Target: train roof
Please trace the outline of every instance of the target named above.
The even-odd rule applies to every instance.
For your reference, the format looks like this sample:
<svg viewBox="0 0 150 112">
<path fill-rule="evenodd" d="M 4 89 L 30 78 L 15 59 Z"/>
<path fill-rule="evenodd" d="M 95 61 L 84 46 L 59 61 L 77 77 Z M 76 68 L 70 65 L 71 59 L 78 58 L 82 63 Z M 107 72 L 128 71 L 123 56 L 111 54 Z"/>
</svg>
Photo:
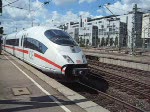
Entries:
<svg viewBox="0 0 150 112">
<path fill-rule="evenodd" d="M 38 34 L 43 33 L 47 30 L 54 29 L 61 30 L 61 29 L 54 27 L 40 26 L 33 26 L 35 27 L 31 27 L 26 29 L 20 30 L 22 31 L 15 32 L 11 34 L 6 35 L 6 37 L 11 37 L 15 35 L 22 35 L 23 33 L 34 34 Z"/>
<path fill-rule="evenodd" d="M 61 29 L 54 27 L 42 26 L 35 26 L 33 27 L 29 27 L 31 28 L 24 29 L 25 31 L 32 30 L 43 30 L 52 29 L 56 29 L 61 30 Z"/>
<path fill-rule="evenodd" d="M 32 27 L 22 30 L 24 32 L 31 33 L 29 32 L 33 33 L 37 32 L 37 33 L 41 32 L 45 32 L 46 30 L 55 29 L 61 30 L 61 29 L 54 27 L 40 26 L 35 26 L 33 27 Z"/>
</svg>

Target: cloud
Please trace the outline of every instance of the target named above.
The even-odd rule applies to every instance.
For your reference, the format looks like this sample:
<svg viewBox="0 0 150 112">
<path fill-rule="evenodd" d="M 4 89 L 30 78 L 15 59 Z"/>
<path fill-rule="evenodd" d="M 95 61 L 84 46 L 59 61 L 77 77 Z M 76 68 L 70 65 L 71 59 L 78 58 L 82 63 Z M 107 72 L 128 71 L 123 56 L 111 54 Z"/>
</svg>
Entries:
<svg viewBox="0 0 150 112">
<path fill-rule="evenodd" d="M 83 18 L 88 17 L 94 18 L 97 17 L 102 17 L 102 14 L 106 13 L 110 15 L 111 14 L 106 7 L 99 9 L 96 11 L 101 15 L 92 15 L 90 12 L 86 11 L 79 11 L 76 13 L 72 12 L 74 11 L 68 11 L 63 13 L 65 14 L 62 14 L 57 11 L 50 11 L 43 6 L 43 3 L 38 0 L 31 0 L 31 13 L 29 13 L 29 5 L 28 0 L 19 0 L 19 1 L 11 5 L 13 6 L 22 8 L 24 9 L 20 9 L 8 6 L 4 7 L 3 11 L 3 15 L 1 18 L 2 25 L 3 25 L 5 29 L 4 29 L 6 33 L 9 33 L 15 30 L 16 26 L 17 27 L 19 31 L 20 29 L 25 28 L 31 27 L 32 20 L 34 24 L 35 25 L 44 25 L 51 26 L 55 25 L 57 26 L 66 22 L 73 21 L 77 22 L 79 19 L 79 18 L 81 14 Z M 117 1 L 114 3 L 108 6 L 107 6 L 113 13 L 118 15 L 118 14 L 122 15 L 132 10 L 134 3 L 138 3 L 138 7 L 145 9 L 143 10 L 149 9 L 150 0 L 121 0 L 121 1 Z M 86 3 L 84 2 L 90 3 L 95 1 L 97 0 L 52 0 L 53 3 L 57 5 L 61 5 L 77 3 Z M 3 0 L 3 4 L 5 5 L 9 3 L 7 2 L 12 2 L 12 0 Z"/>
<path fill-rule="evenodd" d="M 79 14 L 80 15 L 84 18 L 89 17 L 93 17 L 93 15 L 92 15 L 88 12 L 84 11 L 80 11 Z"/>
<path fill-rule="evenodd" d="M 150 0 L 122 0 L 121 2 L 119 1 L 116 2 L 108 6 L 107 6 L 114 14 L 119 15 L 127 14 L 129 11 L 132 11 L 132 6 L 133 8 L 134 4 L 137 4 L 138 8 L 142 8 L 140 10 L 142 11 L 149 10 L 149 8 Z M 111 14 L 106 7 L 104 7 L 104 11 L 108 14 Z"/>
<path fill-rule="evenodd" d="M 84 11 L 80 11 L 77 13 L 73 13 L 72 11 L 68 11 L 64 14 L 62 14 L 57 11 L 49 11 L 42 5 L 43 3 L 37 0 L 33 2 L 31 2 L 31 12 L 29 13 L 28 7 L 29 9 L 29 5 L 27 1 L 28 0 L 22 0 L 21 2 L 17 2 L 12 6 L 23 8 L 23 9 L 19 9 L 12 7 L 7 6 L 7 7 L 4 8 L 4 12 L 2 18 L 2 24 L 4 27 L 5 33 L 11 33 L 17 29 L 18 31 L 23 29 L 24 28 L 32 27 L 31 26 L 33 22 L 33 25 L 38 25 L 53 26 L 58 26 L 67 22 L 73 21 L 74 22 L 78 22 L 79 20 L 79 16 L 82 15 L 82 17 L 94 17 L 88 12 Z M 56 3 L 59 2 L 58 4 L 60 4 L 63 2 L 55 1 Z M 71 0 L 69 0 L 62 1 L 67 2 Z M 24 5 L 22 5 L 22 2 L 24 2 Z M 5 2 L 4 5 L 8 3 L 6 2 Z M 74 2 L 75 0 L 71 1 Z M 9 0 L 10 3 L 11 0 Z M 26 10 L 23 10 L 24 8 Z"/>
<path fill-rule="evenodd" d="M 79 4 L 85 2 L 89 3 L 97 1 L 95 0 L 79 0 Z"/>
<path fill-rule="evenodd" d="M 29 14 L 29 4 L 27 0 L 21 0 L 11 5 L 14 7 L 6 6 L 5 8 L 4 6 L 2 20 L 2 24 L 4 27 L 5 33 L 10 33 L 14 31 L 14 29 L 12 29 L 17 27 L 18 29 L 19 30 L 23 28 L 26 28 L 31 27 L 32 22 L 36 25 L 40 24 L 44 24 L 46 19 L 46 18 L 50 18 L 50 17 L 49 13 L 47 9 L 43 7 L 42 2 L 40 2 L 37 0 L 33 2 L 31 2 L 31 10 Z M 3 3 L 4 5 L 9 3 L 10 2 L 13 2 L 10 0 L 6 0 L 9 1 L 7 3 L 5 0 Z M 17 9 L 19 8 L 23 8 L 21 9 Z M 14 8 L 17 7 L 18 7 L 18 8 Z"/>
<path fill-rule="evenodd" d="M 78 14 L 74 14 L 73 12 L 69 11 L 65 12 L 67 13 L 63 15 L 58 13 L 57 11 L 53 11 L 51 15 L 51 18 L 50 19 L 46 21 L 45 25 L 55 26 L 53 25 L 58 26 L 67 22 L 68 22 L 72 21 L 77 22 L 79 18 Z"/>
<path fill-rule="evenodd" d="M 106 13 L 112 15 L 112 13 L 116 15 L 122 15 L 125 14 L 132 10 L 132 8 L 131 8 L 132 6 L 130 6 L 126 4 L 122 4 L 121 2 L 118 1 L 115 3 L 111 5 L 108 5 L 107 8 L 105 6 L 104 9 Z M 107 8 L 109 8 L 107 9 Z M 109 10 L 111 10 L 109 11 Z M 110 12 L 110 11 L 112 11 Z M 111 12 L 113 12 L 111 13 Z M 108 10 L 109 9 L 109 10 Z"/>
<path fill-rule="evenodd" d="M 55 5 L 60 5 L 71 4 L 77 1 L 78 0 L 53 0 L 53 3 L 57 4 Z"/>
<path fill-rule="evenodd" d="M 101 15 L 97 15 L 99 16 L 94 16 L 94 18 L 100 18 L 104 16 Z"/>
<path fill-rule="evenodd" d="M 103 14 L 105 12 L 101 9 L 98 9 L 97 12 Z"/>
</svg>

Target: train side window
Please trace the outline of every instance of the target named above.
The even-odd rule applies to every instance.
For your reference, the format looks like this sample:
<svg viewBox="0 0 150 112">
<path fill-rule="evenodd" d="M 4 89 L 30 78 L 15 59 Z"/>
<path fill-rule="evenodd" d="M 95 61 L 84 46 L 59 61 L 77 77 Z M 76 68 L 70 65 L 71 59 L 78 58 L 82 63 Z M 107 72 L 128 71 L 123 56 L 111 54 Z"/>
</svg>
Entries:
<svg viewBox="0 0 150 112">
<path fill-rule="evenodd" d="M 8 45 L 8 40 L 6 40 L 6 45 Z"/>
<path fill-rule="evenodd" d="M 19 46 L 19 39 L 15 39 L 15 43 L 14 46 Z"/>
<path fill-rule="evenodd" d="M 36 51 L 39 51 L 39 41 L 35 40 L 34 41 L 34 47 Z"/>
<path fill-rule="evenodd" d="M 48 48 L 42 43 L 35 39 L 29 38 L 24 38 L 24 46 L 25 48 L 29 48 L 44 54 Z"/>
<path fill-rule="evenodd" d="M 42 50 L 42 45 L 43 44 L 39 43 L 39 52 L 43 53 Z"/>
<path fill-rule="evenodd" d="M 43 44 L 41 42 L 42 46 L 42 53 L 44 54 L 48 48 Z"/>
<path fill-rule="evenodd" d="M 3 39 L 1 39 L 0 44 L 3 44 Z"/>
<path fill-rule="evenodd" d="M 43 53 L 44 54 L 46 52 L 47 48 L 45 45 L 40 42 L 39 45 L 39 52 Z"/>
<path fill-rule="evenodd" d="M 21 47 L 23 43 L 23 35 L 21 38 Z"/>
<path fill-rule="evenodd" d="M 26 47 L 34 50 L 34 48 L 33 39 L 29 38 L 27 38 L 27 46 Z"/>
<path fill-rule="evenodd" d="M 31 45 L 31 49 L 35 50 L 35 43 L 34 39 L 32 39 L 30 38 Z"/>
<path fill-rule="evenodd" d="M 8 39 L 7 41 L 6 39 L 6 44 L 9 45 L 15 46 L 19 46 L 19 39 Z"/>
<path fill-rule="evenodd" d="M 23 47 L 25 47 L 26 49 L 27 45 L 27 38 L 24 38 Z"/>
</svg>

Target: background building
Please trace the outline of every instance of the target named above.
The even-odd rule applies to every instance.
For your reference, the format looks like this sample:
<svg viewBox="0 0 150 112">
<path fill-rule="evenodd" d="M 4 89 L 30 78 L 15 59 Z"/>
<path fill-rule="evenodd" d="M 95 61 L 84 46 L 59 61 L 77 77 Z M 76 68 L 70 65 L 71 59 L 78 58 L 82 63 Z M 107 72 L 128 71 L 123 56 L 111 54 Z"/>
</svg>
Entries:
<svg viewBox="0 0 150 112">
<path fill-rule="evenodd" d="M 148 14 L 143 14 L 142 27 L 142 32 L 143 46 L 145 48 L 149 48 L 150 50 L 150 13 L 146 13 Z"/>
<path fill-rule="evenodd" d="M 136 48 L 141 48 L 143 43 L 143 39 L 144 34 L 142 32 L 143 29 L 145 33 L 149 31 L 148 28 L 144 29 L 142 28 L 142 24 L 145 25 L 143 21 L 147 20 L 146 24 L 150 20 L 146 18 L 150 16 L 148 16 L 144 18 L 143 13 L 144 12 L 139 11 L 139 7 L 138 9 L 136 4 L 135 4 L 132 11 L 125 15 L 120 15 L 122 16 L 117 15 L 113 15 L 104 17 L 91 19 L 92 18 L 82 18 L 82 16 L 80 16 L 80 20 L 77 22 L 70 22 L 63 25 L 62 25 L 65 31 L 66 30 L 81 46 L 85 46 L 102 47 L 106 46 L 113 47 L 120 47 L 118 48 L 125 47 L 132 48 L 133 51 Z M 150 41 L 148 38 L 145 43 L 150 43 L 149 41 Z M 149 36 L 145 36 L 146 39 Z M 149 46 L 148 44 L 146 45 Z"/>
<path fill-rule="evenodd" d="M 116 18 L 116 16 L 106 16 L 108 17 L 94 18 L 96 19 L 87 18 L 83 18 L 81 17 L 79 22 L 73 23 L 75 22 L 70 22 L 65 24 L 66 26 L 66 31 L 82 46 L 87 46 L 85 45 L 97 47 L 105 46 L 109 46 L 113 47 L 117 46 L 123 47 L 121 46 L 126 46 L 127 40 L 127 24 L 123 22 L 120 21 L 120 18 Z"/>
</svg>

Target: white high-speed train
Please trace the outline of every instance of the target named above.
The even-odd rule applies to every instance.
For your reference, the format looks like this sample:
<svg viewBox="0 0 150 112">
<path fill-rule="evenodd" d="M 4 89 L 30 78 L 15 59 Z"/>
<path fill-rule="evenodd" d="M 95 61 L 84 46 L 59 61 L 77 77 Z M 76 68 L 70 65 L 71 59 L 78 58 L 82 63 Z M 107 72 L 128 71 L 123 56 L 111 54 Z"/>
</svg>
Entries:
<svg viewBox="0 0 150 112">
<path fill-rule="evenodd" d="M 86 58 L 82 51 L 73 38 L 71 37 L 65 32 L 59 29 L 55 28 L 51 28 L 39 26 L 35 27 L 34 27 L 27 29 L 8 35 L 5 37 L 3 37 L 3 49 L 8 52 L 24 61 L 41 70 L 47 72 L 52 73 L 57 77 L 62 77 L 66 79 L 73 79 L 79 76 L 84 76 L 88 73 L 87 62 Z"/>
</svg>

